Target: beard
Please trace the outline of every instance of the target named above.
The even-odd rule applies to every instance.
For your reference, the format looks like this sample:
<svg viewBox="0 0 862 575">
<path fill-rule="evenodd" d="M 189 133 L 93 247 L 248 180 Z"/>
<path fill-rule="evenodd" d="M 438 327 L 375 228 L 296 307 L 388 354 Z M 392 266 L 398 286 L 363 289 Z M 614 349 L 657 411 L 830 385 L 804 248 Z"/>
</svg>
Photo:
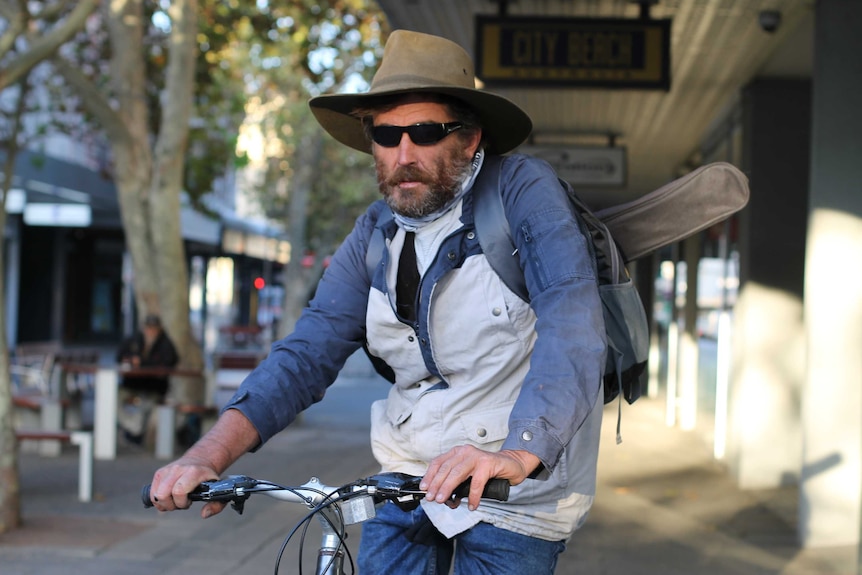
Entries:
<svg viewBox="0 0 862 575">
<path fill-rule="evenodd" d="M 375 162 L 379 189 L 391 211 L 408 218 L 421 218 L 439 211 L 455 198 L 460 191 L 461 185 L 471 169 L 471 159 L 464 157 L 462 150 L 456 147 L 449 150 L 435 161 L 431 172 L 414 165 L 398 167 L 389 174 L 380 161 Z M 423 184 L 417 188 L 406 190 L 400 188 L 398 184 L 409 181 Z"/>
</svg>

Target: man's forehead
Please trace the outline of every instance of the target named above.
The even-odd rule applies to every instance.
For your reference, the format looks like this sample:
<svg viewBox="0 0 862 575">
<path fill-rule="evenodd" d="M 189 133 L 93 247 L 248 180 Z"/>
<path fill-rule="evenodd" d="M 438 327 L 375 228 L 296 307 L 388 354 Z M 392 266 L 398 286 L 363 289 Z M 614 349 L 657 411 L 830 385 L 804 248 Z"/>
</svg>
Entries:
<svg viewBox="0 0 862 575">
<path fill-rule="evenodd" d="M 374 115 L 375 120 L 376 119 L 408 116 L 418 118 L 418 121 L 430 120 L 437 121 L 444 121 L 449 115 L 449 109 L 445 104 L 424 100 L 412 100 L 408 101 L 401 101 L 394 105 L 385 109 L 377 111 Z"/>
</svg>

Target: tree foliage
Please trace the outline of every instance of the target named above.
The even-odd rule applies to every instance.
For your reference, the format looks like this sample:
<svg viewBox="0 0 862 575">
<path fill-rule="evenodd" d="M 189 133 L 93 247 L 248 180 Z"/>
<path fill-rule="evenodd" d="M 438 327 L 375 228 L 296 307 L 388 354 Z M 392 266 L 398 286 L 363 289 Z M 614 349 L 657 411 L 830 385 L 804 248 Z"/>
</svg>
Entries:
<svg viewBox="0 0 862 575">
<path fill-rule="evenodd" d="M 282 334 L 290 329 L 320 272 L 325 256 L 331 254 L 352 226 L 355 219 L 377 195 L 370 156 L 346 148 L 324 133 L 311 114 L 307 104 L 308 97 L 327 92 L 364 89 L 375 69 L 381 53 L 386 30 L 384 17 L 375 4 L 364 0 L 316 2 L 303 0 L 294 3 L 279 15 L 279 21 L 287 24 L 290 32 L 264 50 L 248 50 L 255 72 L 247 107 L 248 117 L 243 129 L 241 149 L 253 150 L 256 142 L 265 142 L 265 149 L 255 155 L 249 152 L 249 170 L 257 180 L 252 189 L 263 214 L 287 225 L 293 256 L 283 278 L 286 289 L 283 321 L 280 326 Z M 299 263 L 306 252 L 316 254 L 315 266 L 310 269 Z"/>
</svg>

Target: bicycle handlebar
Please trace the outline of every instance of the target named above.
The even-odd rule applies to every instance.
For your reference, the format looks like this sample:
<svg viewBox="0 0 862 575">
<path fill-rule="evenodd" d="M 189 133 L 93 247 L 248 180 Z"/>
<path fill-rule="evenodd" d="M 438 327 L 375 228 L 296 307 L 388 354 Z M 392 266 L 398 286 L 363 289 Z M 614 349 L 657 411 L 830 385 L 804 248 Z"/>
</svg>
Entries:
<svg viewBox="0 0 862 575">
<path fill-rule="evenodd" d="M 408 511 L 416 508 L 427 493 L 419 489 L 421 477 L 400 473 L 381 473 L 338 487 L 325 486 L 315 477 L 299 487 L 287 487 L 241 475 L 235 475 L 215 481 L 203 482 L 187 496 L 193 501 L 209 501 L 230 502 L 235 510 L 241 514 L 246 500 L 254 493 L 263 493 L 282 500 L 304 504 L 311 510 L 305 518 L 297 524 L 286 538 L 276 561 L 276 573 L 286 545 L 305 522 L 315 515 L 320 519 L 322 534 L 316 573 L 329 575 L 342 574 L 345 555 L 354 563 L 345 543 L 345 526 L 357 524 L 372 518 L 376 515 L 376 504 L 385 501 L 391 501 L 404 510 Z M 484 488 L 482 497 L 508 501 L 510 483 L 506 479 L 493 478 L 488 481 Z M 471 485 L 469 479 L 456 487 L 451 499 L 467 497 Z M 145 485 L 140 492 L 144 507 L 154 507 L 151 498 L 151 485 Z"/>
<path fill-rule="evenodd" d="M 304 503 L 311 508 L 323 502 L 348 499 L 356 495 L 370 495 L 376 502 L 391 501 L 408 510 L 416 507 L 425 496 L 425 492 L 419 489 L 421 477 L 400 473 L 390 472 L 371 476 L 340 487 L 323 486 L 316 477 L 300 487 L 287 487 L 241 475 L 232 475 L 224 479 L 202 483 L 187 496 L 192 501 L 208 501 L 229 502 L 241 514 L 244 503 L 252 493 L 264 493 L 280 499 Z M 506 479 L 492 478 L 485 485 L 482 497 L 502 501 L 508 500 L 510 484 Z M 468 497 L 471 482 L 469 478 L 454 489 L 452 499 Z M 142 487 L 141 498 L 145 508 L 153 507 L 150 494 L 151 484 Z"/>
</svg>

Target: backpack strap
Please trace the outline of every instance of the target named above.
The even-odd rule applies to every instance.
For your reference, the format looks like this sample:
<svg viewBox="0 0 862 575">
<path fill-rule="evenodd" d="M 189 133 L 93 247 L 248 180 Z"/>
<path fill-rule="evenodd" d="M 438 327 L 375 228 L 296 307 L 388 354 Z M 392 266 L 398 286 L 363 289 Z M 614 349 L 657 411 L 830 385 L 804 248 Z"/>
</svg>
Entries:
<svg viewBox="0 0 862 575">
<path fill-rule="evenodd" d="M 474 219 L 480 245 L 491 266 L 509 289 L 523 300 L 529 302 L 529 295 L 517 252 L 511 234 L 499 185 L 502 157 L 495 155 L 486 155 L 482 167 L 473 187 Z"/>
</svg>

